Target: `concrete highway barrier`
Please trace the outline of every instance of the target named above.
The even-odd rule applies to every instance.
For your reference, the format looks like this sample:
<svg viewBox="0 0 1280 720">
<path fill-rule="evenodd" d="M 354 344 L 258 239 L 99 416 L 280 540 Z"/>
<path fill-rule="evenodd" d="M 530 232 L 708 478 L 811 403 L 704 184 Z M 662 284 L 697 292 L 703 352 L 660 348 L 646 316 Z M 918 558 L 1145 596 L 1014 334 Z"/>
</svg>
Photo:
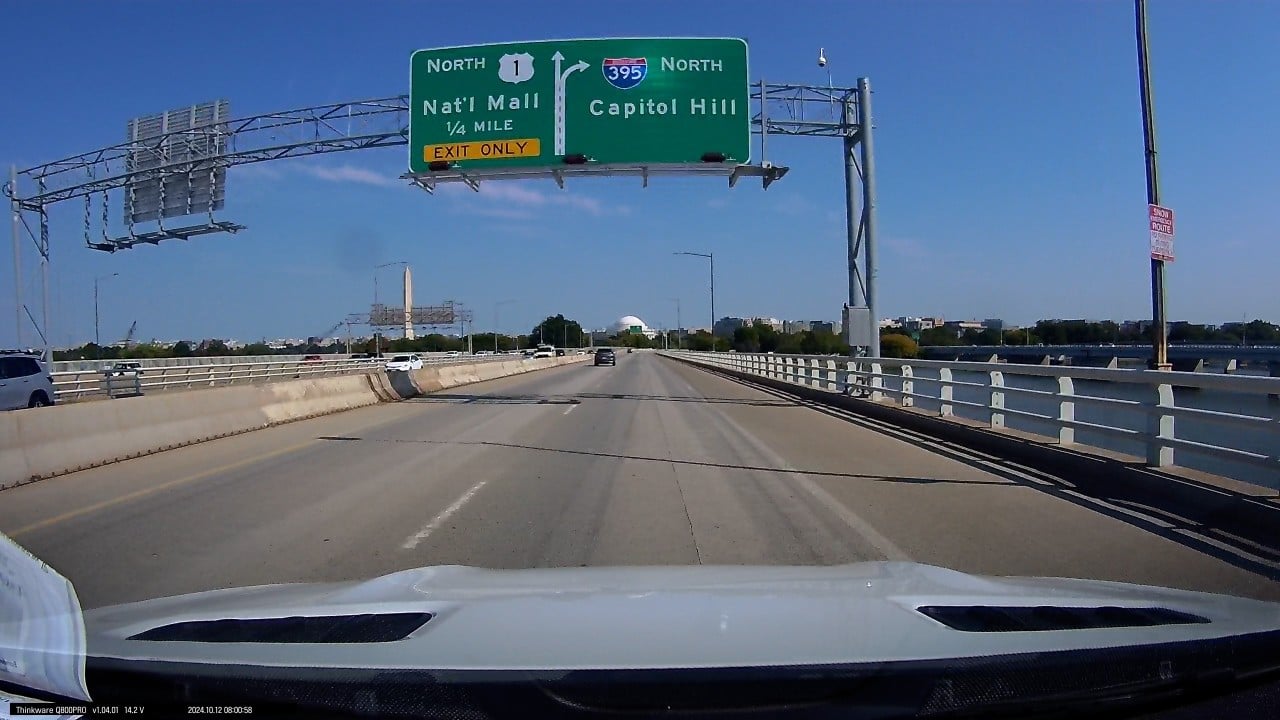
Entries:
<svg viewBox="0 0 1280 720">
<path fill-rule="evenodd" d="M 585 361 L 589 356 L 564 357 L 439 366 L 406 373 L 373 372 L 357 375 L 333 376 L 256 385 L 233 386 L 117 399 L 109 402 L 72 404 L 0 413 L 0 489 L 157 452 L 284 423 L 385 402 L 391 402 L 462 385 Z"/>
</svg>

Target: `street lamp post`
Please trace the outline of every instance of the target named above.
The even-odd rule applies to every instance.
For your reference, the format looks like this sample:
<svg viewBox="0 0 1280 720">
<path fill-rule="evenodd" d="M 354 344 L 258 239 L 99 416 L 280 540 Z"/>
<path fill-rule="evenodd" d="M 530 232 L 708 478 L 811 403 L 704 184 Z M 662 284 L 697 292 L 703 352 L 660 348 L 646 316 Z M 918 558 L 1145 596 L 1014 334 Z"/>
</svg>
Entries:
<svg viewBox="0 0 1280 720">
<path fill-rule="evenodd" d="M 517 300 L 511 299 L 496 302 L 494 309 L 494 349 L 495 355 L 498 351 L 499 318 L 499 310 L 503 305 L 515 303 Z"/>
<path fill-rule="evenodd" d="M 378 305 L 378 270 L 397 265 L 406 266 L 409 264 L 405 261 L 394 261 L 375 266 L 373 275 L 374 293 L 373 303 L 375 312 Z M 375 341 L 375 356 L 381 356 L 380 341 L 381 337 L 377 328 L 374 324 L 375 319 L 371 313 L 370 324 L 373 329 Z"/>
<path fill-rule="evenodd" d="M 710 299 L 711 321 L 711 332 L 714 339 L 715 311 L 714 259 L 714 253 L 704 253 L 683 251 L 672 253 L 676 255 L 684 255 L 708 258 L 710 266 Z"/>
<path fill-rule="evenodd" d="M 102 279 L 108 279 L 112 277 L 117 277 L 120 273 L 112 273 L 108 275 L 98 276 L 94 278 L 94 329 L 95 333 L 94 340 L 96 348 L 95 353 L 95 359 L 100 359 L 100 336 L 99 303 L 99 284 Z"/>
<path fill-rule="evenodd" d="M 682 334 L 683 330 L 682 326 L 681 315 L 680 298 L 670 298 L 675 303 L 677 316 L 676 330 L 677 338 L 677 350 L 682 349 Z"/>
</svg>

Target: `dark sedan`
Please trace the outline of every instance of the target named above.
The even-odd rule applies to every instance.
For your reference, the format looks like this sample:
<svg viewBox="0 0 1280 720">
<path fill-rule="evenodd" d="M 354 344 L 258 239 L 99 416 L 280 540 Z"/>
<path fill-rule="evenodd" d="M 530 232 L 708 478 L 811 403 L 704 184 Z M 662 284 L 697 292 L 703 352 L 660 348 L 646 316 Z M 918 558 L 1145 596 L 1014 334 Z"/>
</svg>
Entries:
<svg viewBox="0 0 1280 720">
<path fill-rule="evenodd" d="M 598 366 L 607 364 L 612 366 L 616 366 L 616 355 L 613 349 L 609 348 L 602 348 L 596 351 L 594 361 L 594 365 Z"/>
</svg>

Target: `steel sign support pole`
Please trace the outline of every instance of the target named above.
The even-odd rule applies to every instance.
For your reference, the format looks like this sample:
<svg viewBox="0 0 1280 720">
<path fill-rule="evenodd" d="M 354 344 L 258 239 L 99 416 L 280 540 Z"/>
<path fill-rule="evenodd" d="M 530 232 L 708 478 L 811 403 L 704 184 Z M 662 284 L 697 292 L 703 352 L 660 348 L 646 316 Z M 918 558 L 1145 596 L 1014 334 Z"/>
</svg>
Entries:
<svg viewBox="0 0 1280 720">
<path fill-rule="evenodd" d="M 1136 27 L 1138 54 L 1138 62 L 1144 141 L 1145 166 L 1148 204 L 1160 206 L 1159 178 L 1153 95 L 1151 85 L 1147 35 L 1146 0 L 1135 0 Z M 1152 258 L 1150 264 L 1153 328 L 1153 368 L 1159 370 L 1169 370 L 1167 332 L 1165 275 L 1165 264 L 1163 260 Z"/>
<path fill-rule="evenodd" d="M 43 359 L 49 363 L 53 362 L 51 343 L 52 333 L 49 320 L 49 287 L 50 255 L 49 222 L 48 212 L 42 203 L 38 209 L 40 218 L 38 247 L 41 257 L 40 267 L 41 271 L 42 313 L 40 333 L 43 341 L 44 349 Z M 44 194 L 46 186 L 42 176 L 38 182 L 40 193 Z"/>
<path fill-rule="evenodd" d="M 858 79 L 858 104 L 860 139 L 863 176 L 863 222 L 865 286 L 868 315 L 870 344 L 869 353 L 871 357 L 880 357 L 880 342 L 878 328 L 876 286 L 877 267 L 876 262 L 876 195 L 873 136 L 873 121 L 869 81 L 866 77 Z"/>
<path fill-rule="evenodd" d="M 843 103 L 843 121 L 847 131 L 842 140 L 842 148 L 846 197 L 846 215 L 848 282 L 848 305 L 852 308 L 865 307 L 866 297 L 858 262 L 860 249 L 859 234 L 861 212 L 858 207 L 858 184 L 859 172 L 856 159 L 857 139 L 852 130 L 856 122 L 852 98 L 847 96 Z M 850 351 L 855 355 L 860 354 L 851 346 Z"/>
<path fill-rule="evenodd" d="M 17 176 L 16 164 L 11 166 L 9 190 L 11 199 L 11 223 L 13 262 L 13 270 L 15 297 L 15 337 L 19 350 L 23 345 L 23 330 L 22 311 L 23 303 L 20 230 L 20 217 L 21 207 L 18 199 Z"/>
</svg>

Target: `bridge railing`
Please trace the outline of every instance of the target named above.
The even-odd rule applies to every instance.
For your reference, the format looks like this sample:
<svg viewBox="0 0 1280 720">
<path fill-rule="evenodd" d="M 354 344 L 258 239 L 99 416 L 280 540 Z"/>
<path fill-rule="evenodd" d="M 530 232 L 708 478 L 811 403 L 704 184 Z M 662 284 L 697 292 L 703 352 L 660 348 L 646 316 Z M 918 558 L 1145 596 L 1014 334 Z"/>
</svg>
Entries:
<svg viewBox="0 0 1280 720">
<path fill-rule="evenodd" d="M 286 361 L 244 361 L 186 365 L 141 367 L 141 372 L 124 371 L 120 373 L 96 368 L 51 373 L 56 401 L 71 401 L 130 396 L 168 390 L 216 387 L 228 385 L 380 371 L 390 357 L 371 359 L 327 359 L 307 361 L 296 356 Z M 425 365 L 514 359 L 509 355 L 477 356 L 470 355 L 454 356 L 439 355 L 422 357 Z"/>
<path fill-rule="evenodd" d="M 1154 468 L 1181 465 L 1272 487 L 1280 487 L 1280 378 L 1077 367 L 820 356 L 675 351 L 667 353 L 693 362 L 914 409 L 981 422 L 993 428 L 1008 428 L 1054 437 L 1061 445 L 1088 445 L 1142 457 Z"/>
</svg>

